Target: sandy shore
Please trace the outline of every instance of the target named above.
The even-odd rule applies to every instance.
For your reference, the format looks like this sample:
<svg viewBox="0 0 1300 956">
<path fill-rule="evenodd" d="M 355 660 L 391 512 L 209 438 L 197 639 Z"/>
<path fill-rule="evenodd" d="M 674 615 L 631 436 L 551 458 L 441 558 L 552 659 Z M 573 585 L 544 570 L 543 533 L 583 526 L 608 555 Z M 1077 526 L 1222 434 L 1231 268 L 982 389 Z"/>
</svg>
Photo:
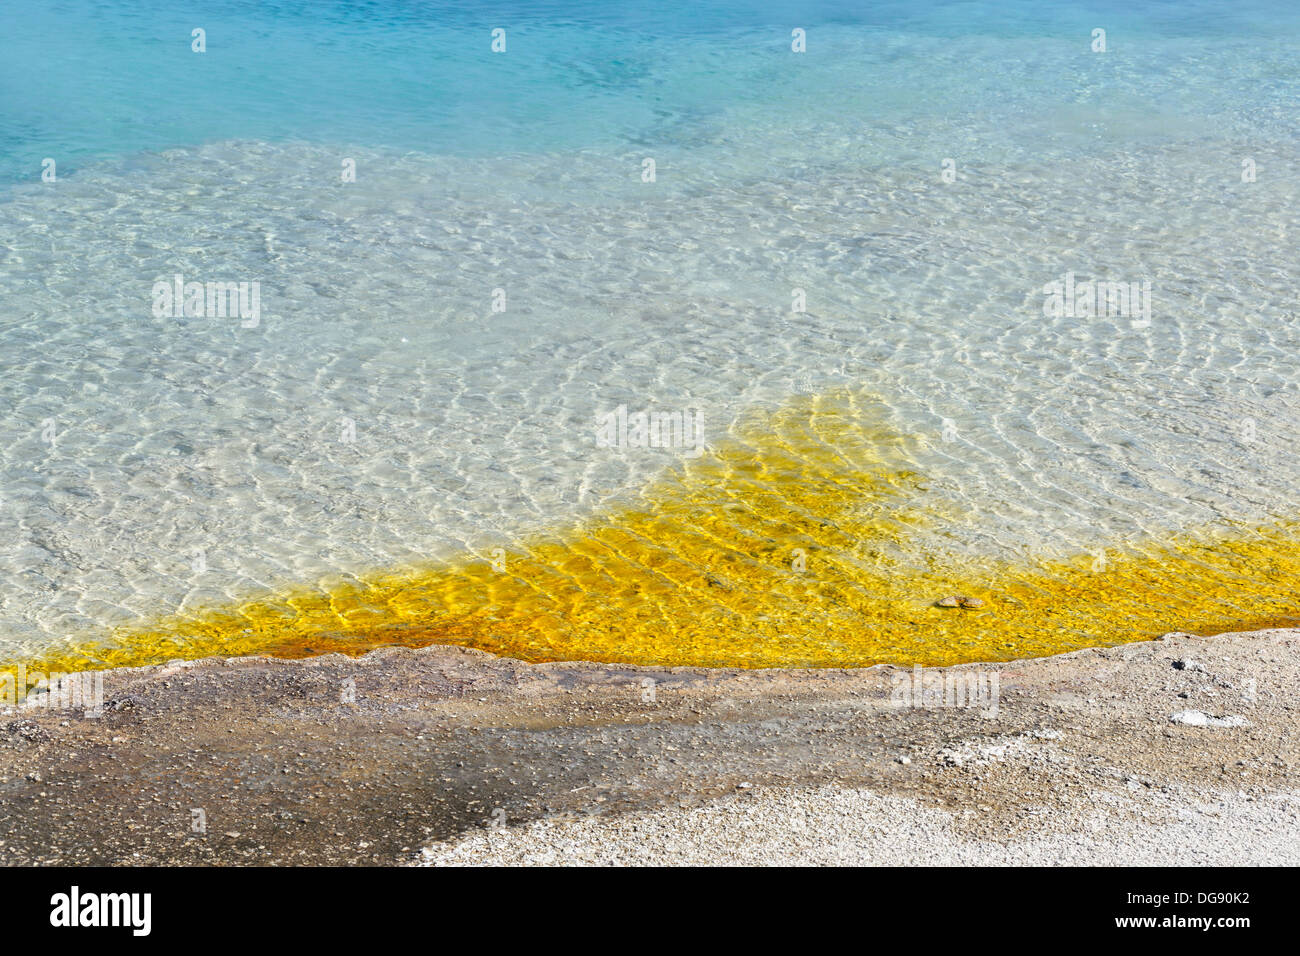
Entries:
<svg viewBox="0 0 1300 956">
<path fill-rule="evenodd" d="M 856 671 L 716 671 L 581 664 L 532 665 L 453 647 L 382 650 L 361 658 L 210 660 L 104 673 L 106 707 L 99 718 L 30 704 L 0 714 L 0 859 L 7 863 L 815 863 L 1300 863 L 1300 631 L 1274 630 L 1207 638 L 1184 636 L 1029 661 L 926 671 L 951 687 L 996 687 L 996 697 L 957 707 L 903 697 L 915 674 L 888 666 Z"/>
</svg>

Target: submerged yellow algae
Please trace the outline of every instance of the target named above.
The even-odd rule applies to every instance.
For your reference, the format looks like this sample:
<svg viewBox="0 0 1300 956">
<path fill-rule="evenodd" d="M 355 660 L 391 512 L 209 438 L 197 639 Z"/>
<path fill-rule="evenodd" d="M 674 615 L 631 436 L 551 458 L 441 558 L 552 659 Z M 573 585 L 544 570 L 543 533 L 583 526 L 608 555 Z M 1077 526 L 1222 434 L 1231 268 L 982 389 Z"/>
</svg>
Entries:
<svg viewBox="0 0 1300 956">
<path fill-rule="evenodd" d="M 1101 567 L 1093 557 L 1016 562 L 935 550 L 930 532 L 961 524 L 914 469 L 919 440 L 890 428 L 884 407 L 869 396 L 846 391 L 796 400 L 741 424 L 726 442 L 673 469 L 634 497 L 561 533 L 533 536 L 492 560 L 471 556 L 421 569 L 379 573 L 265 597 L 116 633 L 110 640 L 57 648 L 24 663 L 31 669 L 62 672 L 211 656 L 360 654 L 385 645 L 459 644 L 530 661 L 585 660 L 640 664 L 761 667 L 794 666 L 940 665 L 1030 657 L 1148 638 L 1172 630 L 1209 632 L 1300 621 L 1295 525 L 1227 529 L 1112 550 Z M 940 608 L 934 602 L 950 594 L 978 597 L 982 607 Z"/>
</svg>

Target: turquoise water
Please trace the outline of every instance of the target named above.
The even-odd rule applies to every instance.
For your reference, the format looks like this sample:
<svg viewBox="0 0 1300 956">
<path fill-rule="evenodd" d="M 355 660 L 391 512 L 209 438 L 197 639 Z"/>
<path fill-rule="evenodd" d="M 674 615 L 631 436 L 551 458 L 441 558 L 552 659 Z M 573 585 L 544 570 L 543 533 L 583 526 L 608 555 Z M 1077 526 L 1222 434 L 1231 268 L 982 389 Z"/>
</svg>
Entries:
<svg viewBox="0 0 1300 956">
<path fill-rule="evenodd" d="M 929 436 L 937 484 L 985 530 L 940 532 L 935 547 L 1067 551 L 1197 525 L 1295 515 L 1297 217 L 1300 7 L 1290 3 L 497 3 L 209 3 L 10 0 L 0 6 L 0 493 L 0 647 L 27 647 L 178 608 L 200 608 L 263 587 L 490 546 L 596 508 L 673 462 L 672 450 L 602 449 L 593 439 L 597 417 L 617 407 L 703 410 L 707 438 L 722 437 L 743 409 L 842 384 L 867 386 L 885 397 L 903 430 Z M 1044 316 L 1042 287 L 1067 273 L 1152 284 L 1152 318 Z M 188 280 L 260 282 L 259 322 L 153 314 L 152 287 L 180 273 Z M 791 52 L 792 29 L 806 30 L 807 52 Z M 191 52 L 193 28 L 206 30 L 206 53 Z M 1093 28 L 1106 30 L 1107 52 L 1091 51 Z M 506 52 L 492 53 L 492 29 L 506 30 Z"/>
<path fill-rule="evenodd" d="M 506 3 L 368 2 L 125 3 L 12 0 L 1 7 L 0 174 L 13 181 L 32 177 L 46 156 L 60 158 L 67 173 L 98 158 L 229 140 L 353 143 L 440 154 L 471 155 L 708 142 L 725 133 L 730 119 L 761 113 L 790 135 L 822 122 L 852 133 L 862 153 L 888 162 L 927 156 L 910 138 L 961 131 L 970 161 L 1007 149 L 1031 156 L 1049 148 L 1090 147 L 1132 134 L 1131 124 L 1146 123 L 1152 140 L 1211 122 L 1245 136 L 1266 128 L 1294 129 L 1295 42 L 1300 14 L 1294 3 L 1169 2 L 1165 3 L 956 2 Z M 813 31 L 806 56 L 790 57 L 790 30 Z M 1090 55 L 1091 30 L 1108 30 L 1108 54 Z M 197 26 L 207 31 L 208 53 L 192 53 L 189 33 Z M 506 28 L 507 53 L 492 54 L 490 30 Z M 962 129 L 959 112 L 979 111 L 980 129 Z"/>
</svg>

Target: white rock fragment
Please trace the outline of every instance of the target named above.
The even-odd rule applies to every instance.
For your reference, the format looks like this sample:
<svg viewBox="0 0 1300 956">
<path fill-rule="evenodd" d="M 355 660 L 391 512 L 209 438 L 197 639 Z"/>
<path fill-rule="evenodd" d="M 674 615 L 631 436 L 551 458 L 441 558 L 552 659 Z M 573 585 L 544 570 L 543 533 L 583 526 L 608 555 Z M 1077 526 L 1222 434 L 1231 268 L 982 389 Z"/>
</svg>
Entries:
<svg viewBox="0 0 1300 956">
<path fill-rule="evenodd" d="M 1249 722 L 1243 717 L 1236 715 L 1214 716 L 1195 710 L 1184 710 L 1171 715 L 1169 719 L 1174 723 L 1197 727 L 1231 728 L 1249 726 Z"/>
</svg>

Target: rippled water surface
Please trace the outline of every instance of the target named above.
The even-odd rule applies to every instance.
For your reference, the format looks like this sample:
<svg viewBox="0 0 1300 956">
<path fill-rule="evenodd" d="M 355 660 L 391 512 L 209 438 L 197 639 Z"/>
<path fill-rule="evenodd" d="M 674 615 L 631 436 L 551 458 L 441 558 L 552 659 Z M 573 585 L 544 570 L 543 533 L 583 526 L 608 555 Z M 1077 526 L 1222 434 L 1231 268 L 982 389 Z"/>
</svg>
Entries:
<svg viewBox="0 0 1300 956">
<path fill-rule="evenodd" d="M 681 663 L 857 663 L 1002 657 L 1190 628 L 1300 617 L 1292 554 L 1297 482 L 1297 10 L 1289 4 L 944 4 L 495 4 L 471 12 L 443 3 L 216 3 L 205 11 L 73 0 L 0 7 L 0 657 L 136 661 L 189 652 L 342 649 L 377 641 L 453 640 L 533 658 L 576 657 Z M 179 274 L 187 281 L 260 282 L 258 318 L 154 315 L 153 287 Z M 1073 277 L 1150 284 L 1150 315 L 1049 315 L 1044 285 Z M 601 418 L 620 409 L 699 419 L 703 441 L 659 449 L 602 440 Z M 929 607 L 952 589 L 983 595 L 977 614 Z M 793 28 L 807 30 L 807 53 L 791 52 Z M 191 52 L 193 28 L 206 29 L 207 53 Z"/>
</svg>

